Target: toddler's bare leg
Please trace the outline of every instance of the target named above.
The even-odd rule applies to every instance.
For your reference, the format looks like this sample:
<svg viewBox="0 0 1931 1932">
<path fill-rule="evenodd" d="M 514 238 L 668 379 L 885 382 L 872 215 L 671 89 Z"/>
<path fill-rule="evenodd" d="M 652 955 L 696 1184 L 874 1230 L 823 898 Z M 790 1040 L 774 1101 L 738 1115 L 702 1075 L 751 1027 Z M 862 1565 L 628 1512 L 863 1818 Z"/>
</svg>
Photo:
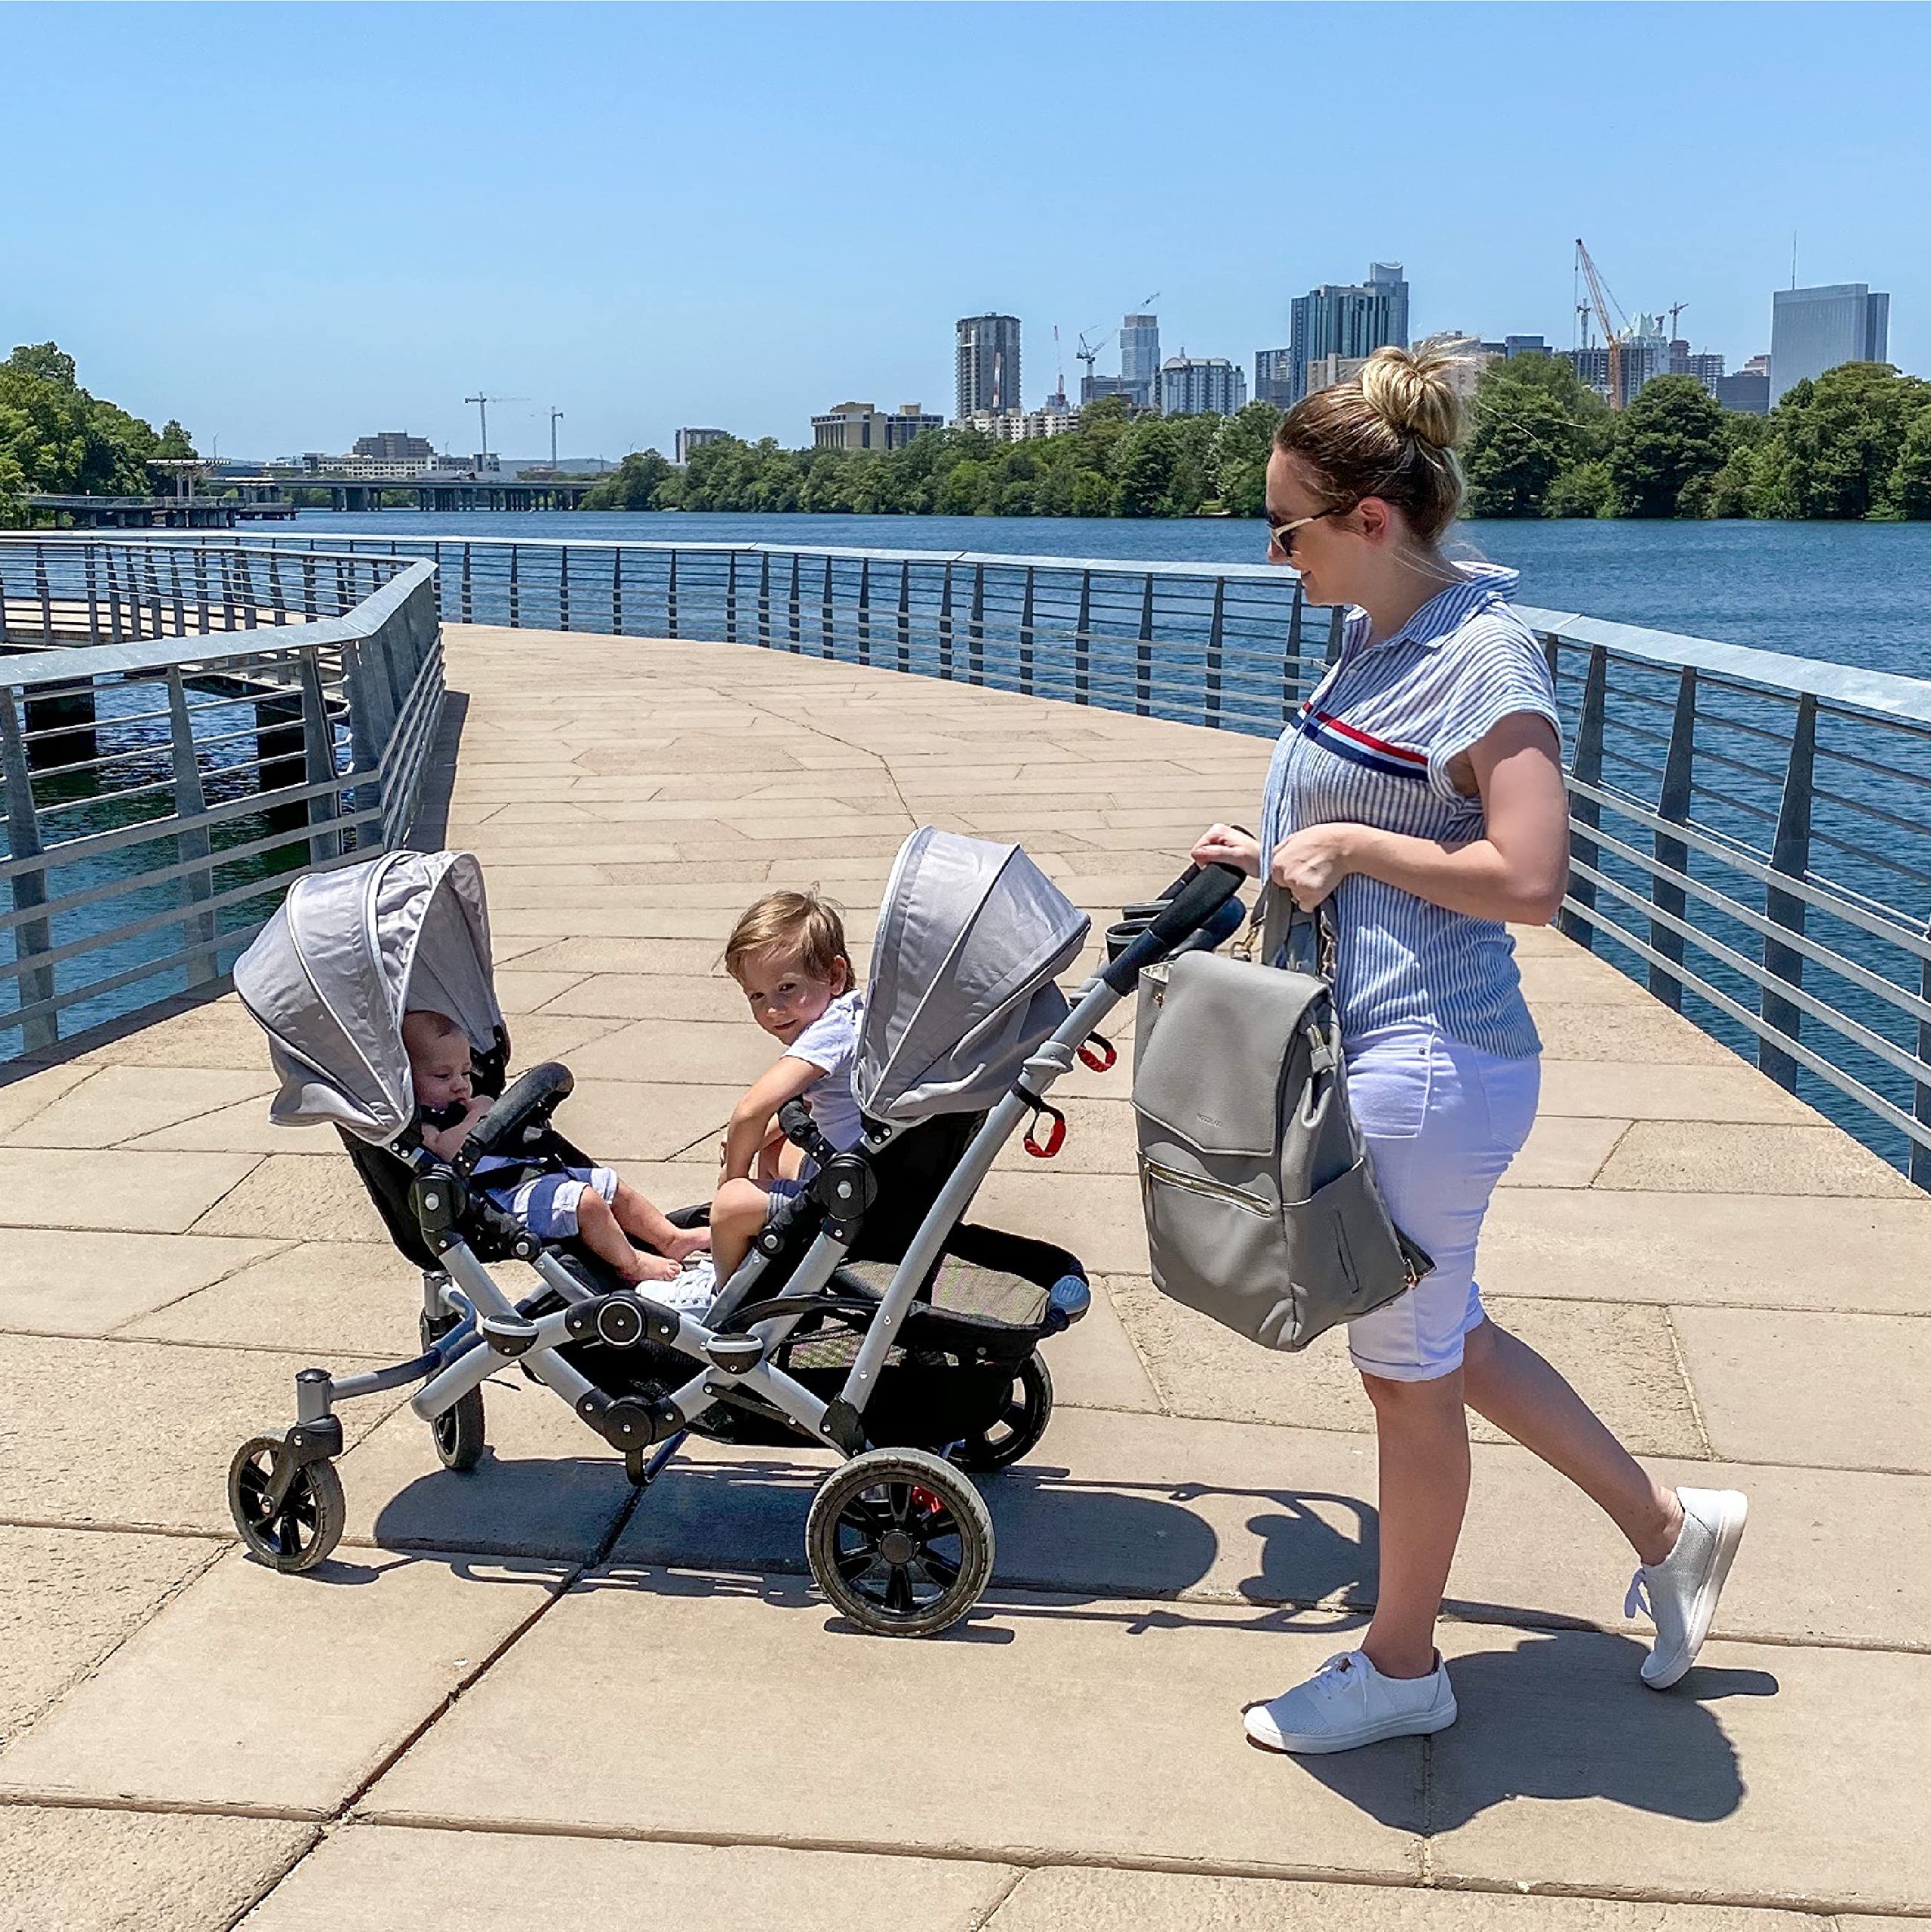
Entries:
<svg viewBox="0 0 1931 1932">
<path fill-rule="evenodd" d="M 727 1281 L 745 1257 L 769 1210 L 769 1197 L 764 1188 L 749 1179 L 726 1182 L 714 1199 L 711 1214 L 712 1253 L 719 1284 Z"/>
</svg>

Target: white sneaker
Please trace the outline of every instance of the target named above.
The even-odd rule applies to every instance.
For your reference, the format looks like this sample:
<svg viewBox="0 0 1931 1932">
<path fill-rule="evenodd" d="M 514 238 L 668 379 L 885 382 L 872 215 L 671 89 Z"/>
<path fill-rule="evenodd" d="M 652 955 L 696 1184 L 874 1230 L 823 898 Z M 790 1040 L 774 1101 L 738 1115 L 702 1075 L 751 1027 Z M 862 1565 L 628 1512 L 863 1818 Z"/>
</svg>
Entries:
<svg viewBox="0 0 1931 1932">
<path fill-rule="evenodd" d="M 1708 1634 L 1723 1586 L 1745 1527 L 1748 1503 L 1742 1492 L 1684 1488 L 1677 1491 L 1685 1518 L 1676 1544 L 1662 1564 L 1638 1567 L 1625 1599 L 1625 1615 L 1647 1614 L 1656 1626 L 1656 1641 L 1640 1667 L 1643 1681 L 1659 1691 L 1678 1682 L 1690 1670 Z"/>
<path fill-rule="evenodd" d="M 684 1260 L 678 1278 L 669 1282 L 644 1284 L 641 1292 L 676 1312 L 700 1318 L 707 1312 L 716 1295 L 717 1286 L 715 1268 L 709 1254 L 699 1252 Z"/>
<path fill-rule="evenodd" d="M 1446 1666 L 1438 1656 L 1434 1672 L 1418 1679 L 1397 1679 L 1382 1675 L 1361 1651 L 1354 1651 L 1330 1657 L 1313 1677 L 1269 1702 L 1249 1706 L 1243 1714 L 1246 1734 L 1251 1743 L 1271 1751 L 1313 1755 L 1336 1752 L 1395 1737 L 1436 1733 L 1454 1722 L 1458 1710 Z"/>
</svg>

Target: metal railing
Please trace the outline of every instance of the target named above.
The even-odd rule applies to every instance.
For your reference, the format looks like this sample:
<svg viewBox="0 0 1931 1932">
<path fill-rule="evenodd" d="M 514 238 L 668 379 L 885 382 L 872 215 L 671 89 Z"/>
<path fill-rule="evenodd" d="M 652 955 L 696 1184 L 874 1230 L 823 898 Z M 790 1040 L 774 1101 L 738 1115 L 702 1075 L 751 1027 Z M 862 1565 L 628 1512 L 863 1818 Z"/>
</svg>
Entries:
<svg viewBox="0 0 1931 1932">
<path fill-rule="evenodd" d="M 1524 610 L 1549 660 L 1565 716 L 1574 853 L 1561 927 L 1930 1186 L 1931 1183 L 1931 683 L 1544 611 Z M 975 683 L 1247 733 L 1271 736 L 1320 677 L 1339 645 L 1340 613 L 1305 603 L 1293 572 L 1267 568 L 823 548 L 497 538 L 295 537 L 230 539 L 227 549 L 281 561 L 284 586 L 296 580 L 315 544 L 321 584 L 344 556 L 396 569 L 415 559 L 435 563 L 444 621 L 737 643 Z"/>
<path fill-rule="evenodd" d="M 257 551 L 116 539 L 75 540 L 0 537 L 0 1060 L 47 1051 L 63 1038 L 158 998 L 215 983 L 272 911 L 291 878 L 397 841 L 410 824 L 442 705 L 441 650 L 431 566 L 361 555 L 266 559 Z"/>
</svg>

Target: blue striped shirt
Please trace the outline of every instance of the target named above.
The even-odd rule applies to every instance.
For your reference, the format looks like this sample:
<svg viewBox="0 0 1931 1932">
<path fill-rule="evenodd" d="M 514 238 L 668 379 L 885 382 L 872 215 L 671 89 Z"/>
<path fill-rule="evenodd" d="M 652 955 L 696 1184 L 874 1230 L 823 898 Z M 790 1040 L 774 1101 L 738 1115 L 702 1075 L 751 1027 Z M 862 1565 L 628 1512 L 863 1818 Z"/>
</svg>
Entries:
<svg viewBox="0 0 1931 1932">
<path fill-rule="evenodd" d="M 1422 606 L 1392 638 L 1371 645 L 1366 613 L 1351 612 L 1337 660 L 1279 740 L 1268 773 L 1262 822 L 1263 862 L 1290 832 L 1318 823 L 1356 823 L 1434 841 L 1464 841 L 1483 835 L 1483 803 L 1456 790 L 1448 767 L 1507 716 L 1523 712 L 1542 715 L 1560 730 L 1548 668 L 1532 633 L 1506 603 L 1519 581 L 1516 571 L 1487 564 L 1455 565 L 1459 580 Z M 1449 910 L 1360 874 L 1342 881 L 1329 903 L 1336 931 L 1336 997 L 1347 1041 L 1390 1026 L 1415 1026 L 1505 1057 L 1527 1057 L 1540 1051 L 1505 925 Z"/>
</svg>

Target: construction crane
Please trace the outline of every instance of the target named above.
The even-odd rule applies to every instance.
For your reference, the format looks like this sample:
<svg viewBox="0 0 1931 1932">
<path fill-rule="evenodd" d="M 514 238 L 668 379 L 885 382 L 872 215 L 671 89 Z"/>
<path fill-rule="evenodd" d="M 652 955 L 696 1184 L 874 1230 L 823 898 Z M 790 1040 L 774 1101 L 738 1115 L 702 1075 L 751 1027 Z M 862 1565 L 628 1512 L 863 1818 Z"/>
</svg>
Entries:
<svg viewBox="0 0 1931 1932">
<path fill-rule="evenodd" d="M 557 423 L 564 417 L 564 412 L 552 405 L 549 411 L 551 450 L 550 466 L 553 472 L 557 469 L 558 463 L 557 433 Z"/>
<path fill-rule="evenodd" d="M 1613 301 L 1582 238 L 1576 238 L 1576 261 L 1587 283 L 1591 300 L 1604 339 L 1607 355 L 1608 405 L 1613 411 L 1622 408 L 1622 337 L 1610 316 Z"/>
<path fill-rule="evenodd" d="M 487 407 L 489 404 L 527 401 L 526 397 L 487 396 L 480 392 L 476 395 L 463 398 L 466 403 L 475 405 L 479 409 L 479 429 L 481 437 L 480 455 L 486 460 L 489 454 L 487 424 Z"/>
<path fill-rule="evenodd" d="M 1677 318 L 1680 312 L 1690 305 L 1683 302 L 1677 302 L 1669 305 L 1668 308 L 1671 325 L 1671 340 L 1677 340 Z"/>
<path fill-rule="evenodd" d="M 1093 366 L 1100 352 L 1112 339 L 1112 332 L 1090 341 L 1086 332 L 1081 332 L 1075 357 L 1086 365 L 1085 374 L 1089 381 L 1093 373 Z"/>
<path fill-rule="evenodd" d="M 1067 407 L 1067 399 L 1064 392 L 1063 358 L 1061 349 L 1060 331 L 1057 324 L 1052 326 L 1055 352 L 1056 389 L 1054 400 L 1062 412 Z"/>
</svg>

